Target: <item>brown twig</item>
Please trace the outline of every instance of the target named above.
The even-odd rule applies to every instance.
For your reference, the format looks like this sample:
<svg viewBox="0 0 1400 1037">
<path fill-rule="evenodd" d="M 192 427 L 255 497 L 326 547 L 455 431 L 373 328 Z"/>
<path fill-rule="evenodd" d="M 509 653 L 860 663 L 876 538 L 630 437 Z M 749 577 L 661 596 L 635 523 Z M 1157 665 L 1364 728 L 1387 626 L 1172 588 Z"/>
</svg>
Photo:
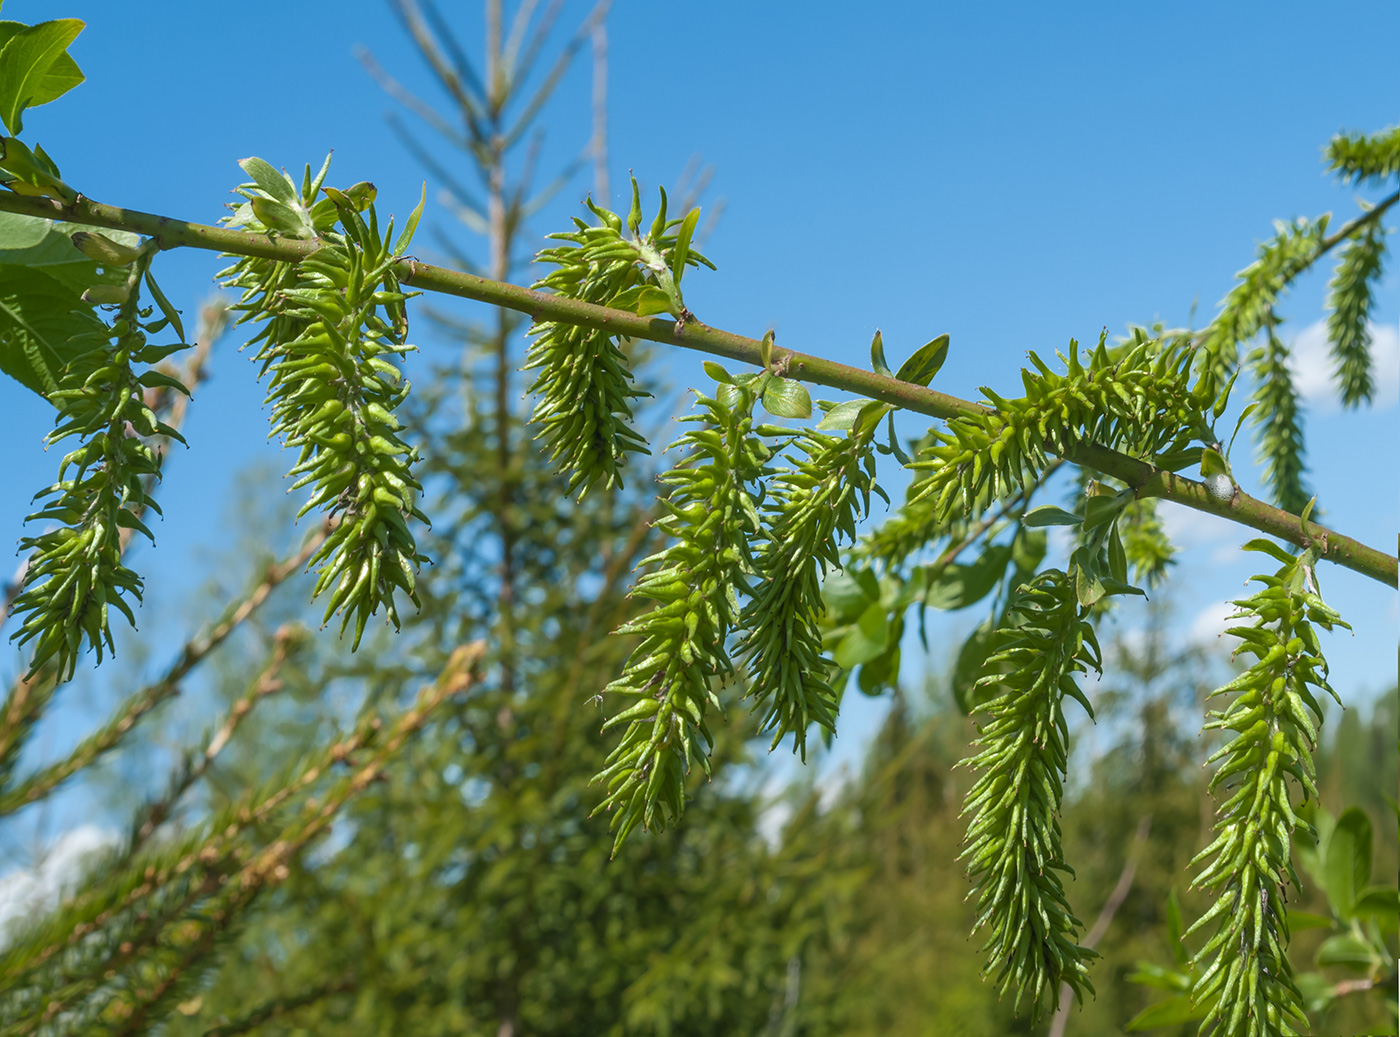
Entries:
<svg viewBox="0 0 1400 1037">
<path fill-rule="evenodd" d="M 1080 943 L 1084 949 L 1093 949 L 1106 933 L 1114 917 L 1130 892 L 1141 855 L 1146 846 L 1152 822 L 1151 815 L 1145 815 L 1139 821 L 1119 878 L 1093 925 Z M 1064 1037 L 1073 998 L 1072 988 L 1066 983 L 1062 983 L 1059 993 L 1059 1006 L 1053 1018 L 1048 1037 Z"/>
</svg>

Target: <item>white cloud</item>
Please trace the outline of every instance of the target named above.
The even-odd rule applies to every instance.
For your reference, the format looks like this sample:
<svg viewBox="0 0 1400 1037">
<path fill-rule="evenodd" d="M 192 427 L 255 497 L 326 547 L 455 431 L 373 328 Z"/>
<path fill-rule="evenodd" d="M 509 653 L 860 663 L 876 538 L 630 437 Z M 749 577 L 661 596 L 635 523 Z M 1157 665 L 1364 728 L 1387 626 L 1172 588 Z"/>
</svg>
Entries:
<svg viewBox="0 0 1400 1037">
<path fill-rule="evenodd" d="M 0 947 L 18 922 L 32 918 L 54 908 L 64 893 L 82 876 L 85 864 L 91 855 L 113 844 L 117 838 L 116 832 L 87 823 L 69 831 L 58 838 L 33 867 L 14 870 L 0 878 Z"/>
<path fill-rule="evenodd" d="M 1228 602 L 1213 602 L 1205 607 L 1193 618 L 1188 631 L 1188 640 L 1194 644 L 1210 646 L 1221 642 L 1221 636 L 1226 628 L 1228 618 L 1236 612 L 1236 607 Z"/>
<path fill-rule="evenodd" d="M 1225 518 L 1196 510 L 1174 502 L 1162 500 L 1157 505 L 1165 532 L 1174 544 L 1181 549 L 1230 541 L 1233 545 L 1238 539 L 1239 529 L 1236 524 Z M 1184 475 L 1194 478 L 1198 477 L 1194 471 L 1185 471 Z"/>
<path fill-rule="evenodd" d="M 1290 366 L 1298 392 L 1310 405 L 1324 412 L 1335 411 L 1341 405 L 1333 374 L 1333 365 L 1325 321 L 1320 320 L 1303 329 L 1290 343 Z M 1380 324 L 1372 323 L 1370 327 L 1372 338 L 1373 375 L 1375 382 L 1374 409 L 1381 410 L 1394 406 L 1400 398 L 1400 326 L 1393 323 Z"/>
</svg>

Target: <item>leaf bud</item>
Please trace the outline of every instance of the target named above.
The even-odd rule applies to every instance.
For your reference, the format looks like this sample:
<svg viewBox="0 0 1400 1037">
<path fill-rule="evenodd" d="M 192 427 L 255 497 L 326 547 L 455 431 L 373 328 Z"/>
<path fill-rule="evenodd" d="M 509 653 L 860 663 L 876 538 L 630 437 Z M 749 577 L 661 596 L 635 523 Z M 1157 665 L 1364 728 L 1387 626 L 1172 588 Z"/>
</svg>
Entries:
<svg viewBox="0 0 1400 1037">
<path fill-rule="evenodd" d="M 129 296 L 129 289 L 124 285 L 95 285 L 82 292 L 81 301 L 94 305 L 118 305 L 126 302 Z"/>
<path fill-rule="evenodd" d="M 128 266 L 140 256 L 140 250 L 112 240 L 103 235 L 90 232 L 79 232 L 71 235 L 74 246 L 87 257 L 107 266 Z"/>
</svg>

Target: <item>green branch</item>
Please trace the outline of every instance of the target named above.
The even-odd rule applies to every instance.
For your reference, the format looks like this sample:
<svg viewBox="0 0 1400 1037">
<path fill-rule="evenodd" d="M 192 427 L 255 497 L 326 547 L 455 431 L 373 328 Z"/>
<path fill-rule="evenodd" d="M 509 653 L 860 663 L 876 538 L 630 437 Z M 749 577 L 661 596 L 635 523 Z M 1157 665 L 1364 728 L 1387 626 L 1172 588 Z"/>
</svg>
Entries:
<svg viewBox="0 0 1400 1037">
<path fill-rule="evenodd" d="M 424 263 L 407 256 L 399 261 L 398 279 L 402 284 L 512 309 L 539 321 L 554 321 L 691 349 L 764 368 L 761 342 L 692 321 L 680 322 L 603 307 Z M 1239 491 L 1224 501 L 1213 497 L 1202 483 L 1155 467 L 1134 457 L 1091 444 L 1078 444 L 1062 454 L 1066 460 L 1124 481 L 1144 497 L 1158 497 L 1247 526 L 1298 546 L 1315 549 L 1320 557 L 1392 586 L 1397 586 L 1397 557 L 1262 502 Z M 0 193 L 0 210 L 153 236 L 161 249 L 185 247 L 296 262 L 320 248 L 316 241 L 282 238 L 186 222 L 78 198 L 68 206 L 54 200 Z M 987 414 L 991 408 L 889 376 L 775 346 L 770 361 L 784 365 L 789 376 L 873 398 L 938 419 Z M 1393 195 L 1360 219 L 1374 219 L 1397 200 Z"/>
</svg>

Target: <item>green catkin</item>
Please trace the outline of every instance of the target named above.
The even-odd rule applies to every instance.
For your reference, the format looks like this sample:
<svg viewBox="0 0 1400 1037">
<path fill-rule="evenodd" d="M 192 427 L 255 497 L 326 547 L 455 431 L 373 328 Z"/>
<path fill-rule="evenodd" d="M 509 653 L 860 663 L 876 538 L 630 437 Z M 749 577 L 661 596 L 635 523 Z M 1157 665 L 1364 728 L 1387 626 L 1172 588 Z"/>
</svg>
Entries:
<svg viewBox="0 0 1400 1037">
<path fill-rule="evenodd" d="M 646 441 L 632 426 L 635 402 L 650 395 L 636 388 L 625 353 L 607 332 L 550 321 L 534 323 L 524 370 L 538 372 L 528 391 L 538 397 L 532 417 L 550 457 L 569 475 L 568 492 L 578 491 L 580 498 L 594 487 L 619 488 L 629 454 L 648 453 Z M 549 235 L 568 244 L 540 251 L 535 261 L 557 267 L 532 287 L 594 304 L 646 313 L 670 312 L 678 317 L 687 316 L 678 287 L 687 266 L 714 265 L 688 246 L 698 209 L 681 221 L 667 221 L 665 192 L 661 191 L 661 206 L 648 234 L 641 234 L 640 197 L 633 179 L 633 204 L 624 234 L 622 217 L 587 201 L 599 223 L 592 226 L 575 218 L 575 231 Z"/>
<path fill-rule="evenodd" d="M 980 725 L 975 754 L 962 763 L 981 772 L 965 798 L 962 815 L 972 815 L 960 859 L 966 861 L 976 900 L 977 929 L 987 929 L 983 951 L 1003 993 L 1014 989 L 1016 1005 L 1028 998 L 1035 1011 L 1058 1008 L 1061 983 L 1067 984 L 1079 999 L 1093 990 L 1086 964 L 1097 955 L 1077 943 L 1082 924 L 1070 908 L 1059 872 L 1074 873 L 1064 861 L 1058 817 L 1067 765 L 1068 733 L 1062 706 L 1067 695 L 1093 713 L 1076 680 L 1078 674 L 1101 669 L 1101 654 L 1087 613 L 1077 599 L 1072 577 L 1050 568 L 1019 589 L 1008 610 L 1008 624 L 998 630 L 986 667 L 994 671 L 977 682 L 992 695 L 983 708 L 990 718 Z"/>
<path fill-rule="evenodd" d="M 143 580 L 123 563 L 122 530 L 130 530 L 155 539 L 139 516 L 148 509 L 159 515 L 160 509 L 147 491 L 146 481 L 159 481 L 162 457 L 150 441 L 157 436 L 184 441 L 176 430 L 160 421 L 144 400 L 146 387 L 163 387 L 189 395 L 180 381 L 150 368 L 138 374 L 138 364 L 153 365 L 184 345 L 156 346 L 147 343 L 147 333 L 163 329 L 170 320 L 148 321 L 137 300 L 141 278 L 148 277 L 153 250 L 147 247 L 128 260 L 131 270 L 126 286 L 112 293 L 124 299 L 110 328 L 93 319 L 92 349 L 71 361 L 49 401 L 58 409 L 54 429 L 45 439 L 50 446 L 76 435 L 81 443 L 61 460 L 57 481 L 35 496 L 49 500 L 25 521 L 59 522 L 57 528 L 20 540 L 20 551 L 33 552 L 12 611 L 24 621 L 12 637 L 19 645 L 34 644 L 27 675 L 30 679 L 52 661 L 58 682 L 70 680 L 85 642 L 100 664 L 105 650 L 114 651 L 109 619 L 114 608 L 136 624 L 129 600 L 141 601 Z"/>
<path fill-rule="evenodd" d="M 849 435 L 840 436 L 813 430 L 802 431 L 792 443 L 805 456 L 789 458 L 795 467 L 780 470 L 771 481 L 765 502 L 765 528 L 754 560 L 759 582 L 743 614 L 739 652 L 746 657 L 754 708 L 762 712 L 761 728 L 774 731 L 772 748 L 791 734 L 795 749 L 805 758 L 807 730 L 813 723 L 834 734 L 839 695 L 830 682 L 832 664 L 823 657 L 821 579 L 826 570 L 841 568 L 840 541 L 853 542 L 857 518 L 868 512 L 871 491 L 880 492 L 874 481 L 875 461 L 872 443 L 876 421 L 857 421 Z"/>
<path fill-rule="evenodd" d="M 1252 577 L 1264 587 L 1249 598 L 1238 600 L 1228 633 L 1242 641 L 1235 652 L 1255 659 L 1247 671 L 1212 693 L 1211 697 L 1233 696 L 1224 710 L 1209 712 L 1205 729 L 1230 732 L 1232 736 L 1208 761 L 1219 763 L 1209 787 L 1229 794 L 1217 810 L 1216 839 L 1190 863 L 1201 868 L 1193 883 L 1215 895 L 1215 904 L 1187 930 L 1187 935 L 1214 923 L 1211 938 L 1194 957 L 1192 1000 L 1209 1006 L 1200 1033 L 1216 1037 L 1287 1037 L 1308 1031 L 1302 996 L 1293 978 L 1287 952 L 1290 936 L 1285 903 L 1287 884 L 1299 885 L 1291 860 L 1291 839 L 1294 829 L 1316 834 L 1293 806 L 1290 779 L 1302 790 L 1303 802 L 1317 796 L 1313 758 L 1322 716 L 1314 688 L 1333 695 L 1316 631 L 1348 626 L 1320 598 L 1315 573 L 1316 551 L 1309 549 L 1296 558 L 1273 543 L 1257 538 L 1244 548 L 1269 554 L 1283 564 L 1275 574 Z"/>
<path fill-rule="evenodd" d="M 660 502 L 666 513 L 656 524 L 673 540 L 664 550 L 640 563 L 653 568 L 635 584 L 633 595 L 653 599 L 655 607 L 617 631 L 640 638 L 620 677 L 605 688 L 603 695 L 619 695 L 629 704 L 607 721 L 604 729 L 623 726 L 623 736 L 595 780 L 603 784 L 607 794 L 598 809 L 614 810 L 615 851 L 637 825 L 659 830 L 683 812 L 686 776 L 693 760 L 708 772 L 708 752 L 713 743 L 706 721 L 710 710 L 720 708 L 715 689 L 735 672 L 726 644 L 740 617 L 736 591 L 754 567 L 749 548 L 761 525 L 752 487 L 765 473 L 771 450 L 753 433 L 752 395 L 742 389 L 733 405 L 697 394 L 699 413 L 686 419 L 701 425 L 684 433 L 671 447 L 687 451 L 683 460 L 659 479 L 672 490 Z"/>
<path fill-rule="evenodd" d="M 929 443 L 908 468 L 925 473 L 905 510 L 933 501 L 933 521 L 942 521 L 960 509 L 965 515 L 980 514 L 1000 497 L 1020 492 L 1027 477 L 1043 474 L 1053 454 L 1062 456 L 1080 443 L 1090 442 L 1146 458 L 1182 450 L 1192 439 L 1214 443 L 1210 420 L 1218 398 L 1216 376 L 1208 372 L 1191 385 L 1192 350 L 1151 340 L 1136 340 L 1122 350 L 1110 352 L 1102 336 L 1087 365 L 1079 360 L 1077 343 L 1072 342 L 1068 355 L 1058 354 L 1068 370 L 1058 375 L 1033 352 L 1028 354 L 1035 368 L 1021 372 L 1027 396 L 1009 400 L 985 388 L 981 390 L 997 411 L 979 416 L 960 416 L 947 421 L 947 431 L 932 430 Z"/>
<path fill-rule="evenodd" d="M 399 436 L 401 426 L 394 413 L 408 396 L 409 386 L 391 359 L 408 353 L 405 302 L 411 295 L 400 290 L 394 268 L 408 246 L 422 203 L 392 248 L 392 220 L 381 238 L 368 184 L 341 191 L 321 188 L 326 167 L 313 179 L 308 168 L 299 193 L 288 177 L 256 159 L 243 164 L 255 181 L 238 189 L 247 200 L 227 222 L 261 232 L 276 230 L 319 239 L 323 245 L 298 264 L 244 257 L 222 273 L 226 284 L 242 290 L 239 322 L 260 321 L 264 326 L 250 341 L 267 382 L 272 433 L 299 452 L 292 488 L 312 487 L 299 516 L 320 509 L 334 526 L 309 563 L 317 575 L 313 598 L 328 594 L 324 622 L 340 613 L 342 633 L 354 623 L 352 650 L 358 647 L 369 618 L 382 607 L 391 623 L 400 625 L 394 596 L 400 591 L 417 607 L 416 571 L 427 558 L 418 552 L 409 520 L 428 521 L 416 504 L 422 488 L 412 473 L 417 451 Z"/>
</svg>

